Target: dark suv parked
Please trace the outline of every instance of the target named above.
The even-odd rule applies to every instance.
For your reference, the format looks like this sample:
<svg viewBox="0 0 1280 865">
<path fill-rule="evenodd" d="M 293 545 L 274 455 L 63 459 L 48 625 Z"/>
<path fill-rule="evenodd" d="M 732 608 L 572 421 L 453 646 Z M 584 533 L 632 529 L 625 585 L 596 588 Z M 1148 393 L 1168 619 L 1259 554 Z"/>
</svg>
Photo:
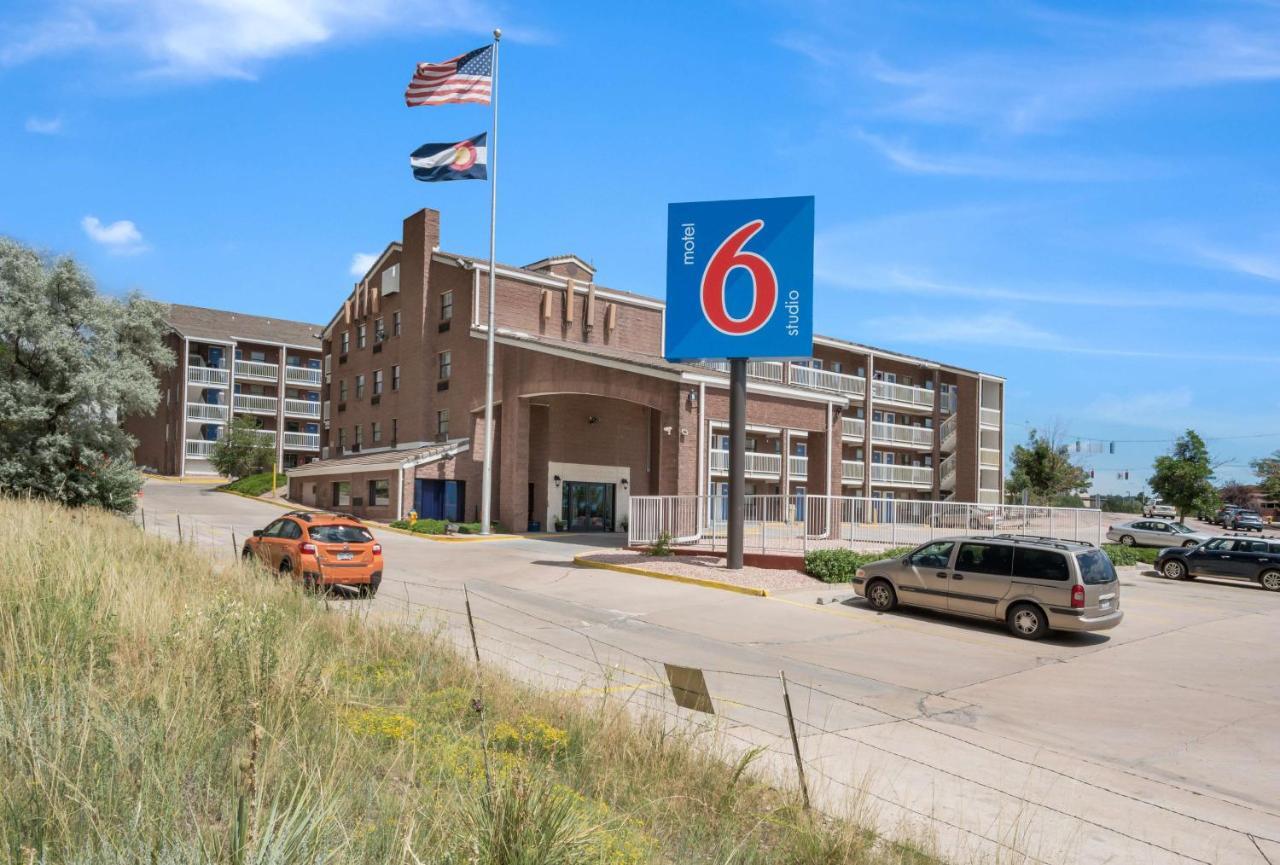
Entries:
<svg viewBox="0 0 1280 865">
<path fill-rule="evenodd" d="M 1252 539 L 1237 537 L 1216 537 L 1199 546 L 1190 548 L 1171 547 L 1161 550 L 1155 564 L 1156 569 L 1166 577 L 1177 580 L 1193 579 L 1200 576 L 1245 580 L 1259 583 L 1264 589 L 1280 592 L 1280 538 Z"/>
</svg>

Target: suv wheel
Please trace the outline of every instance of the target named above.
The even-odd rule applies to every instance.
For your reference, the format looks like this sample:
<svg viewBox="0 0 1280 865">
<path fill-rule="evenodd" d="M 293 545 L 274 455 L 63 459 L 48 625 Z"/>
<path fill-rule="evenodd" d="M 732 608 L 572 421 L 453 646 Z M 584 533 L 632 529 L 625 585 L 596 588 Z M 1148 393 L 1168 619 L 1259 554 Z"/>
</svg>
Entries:
<svg viewBox="0 0 1280 865">
<path fill-rule="evenodd" d="M 883 612 L 892 610 L 897 604 L 896 592 L 888 581 L 881 579 L 876 579 L 869 584 L 866 591 L 866 597 L 871 606 L 878 611 Z"/>
<path fill-rule="evenodd" d="M 1258 579 L 1263 588 L 1269 591 L 1280 592 L 1280 571 L 1274 570 L 1269 570 L 1262 573 Z"/>
<path fill-rule="evenodd" d="M 1125 546 L 1130 547 L 1135 546 L 1135 540 L 1133 536 L 1125 534 L 1120 539 L 1120 543 Z"/>
<path fill-rule="evenodd" d="M 1187 577 L 1187 567 L 1183 562 L 1177 559 L 1171 559 L 1164 564 L 1161 571 L 1165 577 L 1174 580 L 1185 580 Z"/>
<path fill-rule="evenodd" d="M 1020 638 L 1033 640 L 1042 638 L 1048 631 L 1047 619 L 1045 613 L 1037 606 L 1027 603 L 1013 605 L 1007 615 L 1007 622 L 1010 630 L 1013 635 Z"/>
</svg>

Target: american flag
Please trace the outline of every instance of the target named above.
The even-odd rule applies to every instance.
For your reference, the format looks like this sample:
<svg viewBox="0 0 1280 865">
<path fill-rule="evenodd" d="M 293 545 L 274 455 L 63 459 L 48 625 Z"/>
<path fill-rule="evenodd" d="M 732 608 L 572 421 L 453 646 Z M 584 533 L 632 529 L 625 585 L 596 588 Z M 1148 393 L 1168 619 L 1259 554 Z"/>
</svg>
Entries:
<svg viewBox="0 0 1280 865">
<path fill-rule="evenodd" d="M 487 45 L 444 62 L 435 64 L 423 63 L 418 65 L 405 93 L 406 106 L 432 105 L 451 103 L 489 103 L 491 99 L 493 46 Z"/>
</svg>

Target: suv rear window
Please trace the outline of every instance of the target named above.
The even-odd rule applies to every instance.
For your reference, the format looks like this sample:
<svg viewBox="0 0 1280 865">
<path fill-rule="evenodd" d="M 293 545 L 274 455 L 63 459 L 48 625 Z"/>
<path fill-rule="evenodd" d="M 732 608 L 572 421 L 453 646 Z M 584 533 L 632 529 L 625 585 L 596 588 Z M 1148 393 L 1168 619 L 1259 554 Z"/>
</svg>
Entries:
<svg viewBox="0 0 1280 865">
<path fill-rule="evenodd" d="M 1065 555 L 1052 551 L 1018 547 L 1014 553 L 1013 576 L 1023 578 L 1062 581 L 1069 579 L 1069 570 Z"/>
<path fill-rule="evenodd" d="M 1104 584 L 1117 581 L 1117 574 L 1111 561 L 1102 550 L 1090 550 L 1076 554 L 1084 584 L 1091 585 Z"/>
<path fill-rule="evenodd" d="M 373 540 L 373 536 L 364 528 L 360 526 L 339 524 L 311 526 L 309 532 L 311 539 L 324 543 L 366 543 Z"/>
</svg>

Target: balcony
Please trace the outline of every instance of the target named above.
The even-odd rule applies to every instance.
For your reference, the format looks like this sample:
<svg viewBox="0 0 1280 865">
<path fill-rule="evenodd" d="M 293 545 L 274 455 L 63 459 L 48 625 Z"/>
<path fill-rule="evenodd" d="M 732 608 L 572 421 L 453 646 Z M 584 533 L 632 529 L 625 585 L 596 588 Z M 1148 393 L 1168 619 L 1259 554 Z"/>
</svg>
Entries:
<svg viewBox="0 0 1280 865">
<path fill-rule="evenodd" d="M 185 452 L 187 457 L 194 458 L 207 459 L 214 442 L 211 441 L 186 439 Z"/>
<path fill-rule="evenodd" d="M 981 467 L 988 468 L 1000 468 L 1000 453 L 999 449 L 979 448 L 979 463 Z"/>
<path fill-rule="evenodd" d="M 235 394 L 233 401 L 234 411 L 256 414 L 264 414 L 274 416 L 277 412 L 277 398 L 273 397 L 253 394 Z"/>
<path fill-rule="evenodd" d="M 865 393 L 865 379 L 863 378 L 793 363 L 789 365 L 789 380 L 791 384 L 801 387 L 834 392 L 852 396 L 862 397 Z"/>
<path fill-rule="evenodd" d="M 920 427 L 881 422 L 872 422 L 872 442 L 886 443 L 909 448 L 933 449 L 934 430 L 927 427 Z"/>
<path fill-rule="evenodd" d="M 865 436 L 865 420 L 861 418 L 841 418 L 841 429 L 843 438 L 857 440 L 862 440 Z"/>
<path fill-rule="evenodd" d="M 865 476 L 865 464 L 861 461 L 842 460 L 841 467 L 841 475 L 842 483 L 849 484 L 861 484 Z"/>
<path fill-rule="evenodd" d="M 775 361 L 754 361 L 747 364 L 747 378 L 781 385 L 784 381 L 784 363 Z M 728 374 L 730 370 L 730 365 L 728 361 L 700 361 L 697 365 L 719 372 Z"/>
<path fill-rule="evenodd" d="M 202 403 L 188 403 L 186 414 L 187 420 L 210 421 L 224 424 L 229 418 L 229 407 L 225 405 Z"/>
<path fill-rule="evenodd" d="M 808 474 L 808 460 L 807 456 L 799 455 L 791 455 L 788 459 L 788 472 L 790 477 L 795 478 L 807 478 Z"/>
<path fill-rule="evenodd" d="M 319 450 L 320 440 L 319 434 L 315 433 L 293 432 L 287 431 L 283 433 L 283 446 L 285 449 L 300 450 Z"/>
<path fill-rule="evenodd" d="M 219 369 L 210 367 L 188 366 L 188 382 L 204 386 L 225 387 L 229 385 L 229 371 L 225 369 Z"/>
<path fill-rule="evenodd" d="M 745 453 L 745 475 L 749 477 L 766 477 L 775 479 L 780 477 L 782 467 L 780 454 L 760 453 L 749 451 Z M 725 474 L 729 472 L 729 451 L 714 449 L 710 451 L 710 469 L 712 473 Z"/>
<path fill-rule="evenodd" d="M 958 423 L 956 418 L 959 416 L 953 414 L 944 421 L 939 428 L 940 444 L 940 449 L 944 452 L 954 452 L 956 448 L 956 440 Z"/>
<path fill-rule="evenodd" d="M 922 488 L 932 488 L 933 482 L 933 469 L 929 467 L 922 467 L 880 464 L 873 463 L 871 467 L 871 479 L 874 484 L 893 486 L 904 486 Z"/>
<path fill-rule="evenodd" d="M 286 398 L 284 408 L 286 415 L 310 418 L 320 418 L 320 403 L 316 401 L 302 400 Z"/>
<path fill-rule="evenodd" d="M 277 364 L 254 361 L 235 360 L 234 371 L 237 378 L 243 378 L 277 382 L 279 368 Z"/>
<path fill-rule="evenodd" d="M 902 407 L 918 410 L 932 411 L 934 404 L 935 394 L 933 390 L 883 381 L 873 381 L 873 398 L 879 401 Z"/>
<path fill-rule="evenodd" d="M 980 425 L 999 428 L 1001 424 L 1001 413 L 999 409 L 982 407 L 980 410 Z"/>
<path fill-rule="evenodd" d="M 940 488 L 944 490 L 955 490 L 956 455 L 953 453 L 941 462 L 939 472 L 939 479 Z"/>
<path fill-rule="evenodd" d="M 286 366 L 285 381 L 290 384 L 297 384 L 314 387 L 318 387 L 322 384 L 323 376 L 322 370 L 295 366 Z"/>
</svg>

